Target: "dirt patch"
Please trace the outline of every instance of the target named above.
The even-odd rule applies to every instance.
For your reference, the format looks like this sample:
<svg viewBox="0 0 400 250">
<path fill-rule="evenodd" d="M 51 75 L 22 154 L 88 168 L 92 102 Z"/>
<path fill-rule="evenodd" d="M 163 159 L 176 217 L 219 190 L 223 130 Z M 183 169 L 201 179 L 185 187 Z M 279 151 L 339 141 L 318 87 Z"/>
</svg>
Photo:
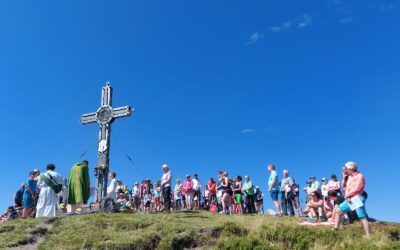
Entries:
<svg viewBox="0 0 400 250">
<path fill-rule="evenodd" d="M 10 248 L 11 249 L 26 250 L 37 249 L 38 246 L 44 241 L 45 237 L 45 236 L 52 227 L 56 219 L 52 218 L 41 223 L 28 234 L 26 239 L 18 242 L 18 243 Z"/>
</svg>

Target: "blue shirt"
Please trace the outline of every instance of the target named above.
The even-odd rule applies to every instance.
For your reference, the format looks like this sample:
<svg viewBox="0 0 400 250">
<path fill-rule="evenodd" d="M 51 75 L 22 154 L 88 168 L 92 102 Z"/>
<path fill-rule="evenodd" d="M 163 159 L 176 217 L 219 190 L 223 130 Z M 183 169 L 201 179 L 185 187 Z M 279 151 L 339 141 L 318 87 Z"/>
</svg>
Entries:
<svg viewBox="0 0 400 250">
<path fill-rule="evenodd" d="M 278 191 L 280 190 L 279 185 L 279 180 L 277 172 L 275 170 L 271 172 L 268 183 L 268 187 L 271 188 L 272 191 Z M 273 181 L 275 180 L 275 182 L 273 186 L 271 186 Z"/>
<path fill-rule="evenodd" d="M 24 191 L 21 189 L 19 189 L 16 193 L 16 197 L 15 201 L 18 203 L 22 203 L 23 199 L 23 197 Z"/>
<path fill-rule="evenodd" d="M 27 181 L 25 186 L 26 186 L 23 196 L 23 199 L 31 199 L 32 197 L 30 192 L 29 191 L 29 187 L 31 188 L 31 192 L 35 193 L 37 188 L 37 182 L 33 181 L 35 180 L 28 179 L 28 181 Z"/>
</svg>

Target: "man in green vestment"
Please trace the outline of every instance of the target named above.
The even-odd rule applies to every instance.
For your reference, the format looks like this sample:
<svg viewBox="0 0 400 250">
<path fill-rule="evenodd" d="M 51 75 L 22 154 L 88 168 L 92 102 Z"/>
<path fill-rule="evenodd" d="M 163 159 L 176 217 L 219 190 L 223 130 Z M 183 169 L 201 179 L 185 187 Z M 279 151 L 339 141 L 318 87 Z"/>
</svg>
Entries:
<svg viewBox="0 0 400 250">
<path fill-rule="evenodd" d="M 73 166 L 70 171 L 68 181 L 68 204 L 72 206 L 71 211 L 74 212 L 78 208 L 84 204 L 86 204 L 90 196 L 90 180 L 88 168 L 89 161 L 85 160 L 81 162 L 83 163 L 78 163 Z"/>
</svg>

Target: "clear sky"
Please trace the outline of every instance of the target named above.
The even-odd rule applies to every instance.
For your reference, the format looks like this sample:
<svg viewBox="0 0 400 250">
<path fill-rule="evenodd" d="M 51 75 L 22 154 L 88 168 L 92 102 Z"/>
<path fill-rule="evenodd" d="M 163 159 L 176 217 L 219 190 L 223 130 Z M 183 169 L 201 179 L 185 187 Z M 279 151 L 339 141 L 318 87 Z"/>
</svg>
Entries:
<svg viewBox="0 0 400 250">
<path fill-rule="evenodd" d="M 114 86 L 114 106 L 132 105 L 137 109 L 132 117 L 118 120 L 113 125 L 111 152 L 111 168 L 129 186 L 145 177 L 160 178 L 162 163 L 168 163 L 176 177 L 198 173 L 203 182 L 219 170 L 228 170 L 231 175 L 249 175 L 265 192 L 268 175 L 266 165 L 270 162 L 275 163 L 280 174 L 286 168 L 302 187 L 310 174 L 321 178 L 340 173 L 341 166 L 348 160 L 358 161 L 361 172 L 365 174 L 369 196 L 367 209 L 371 217 L 400 222 L 398 191 L 400 136 L 400 34 L 400 1 L 307 0 L 301 1 L 34 1 L 0 1 L 0 78 L 2 115 L 0 127 L 2 141 L 0 145 L 2 177 L 0 188 L 0 209 L 12 204 L 12 196 L 34 167 L 44 170 L 47 163 L 54 162 L 59 172 L 67 177 L 70 168 L 85 150 L 92 170 L 96 162 L 97 124 L 85 126 L 78 123 L 81 113 L 96 111 L 100 103 L 100 90 L 107 80 Z M 130 163 L 115 139 L 133 157 L 136 167 Z M 266 208 L 272 208 L 270 197 L 266 195 Z"/>
</svg>

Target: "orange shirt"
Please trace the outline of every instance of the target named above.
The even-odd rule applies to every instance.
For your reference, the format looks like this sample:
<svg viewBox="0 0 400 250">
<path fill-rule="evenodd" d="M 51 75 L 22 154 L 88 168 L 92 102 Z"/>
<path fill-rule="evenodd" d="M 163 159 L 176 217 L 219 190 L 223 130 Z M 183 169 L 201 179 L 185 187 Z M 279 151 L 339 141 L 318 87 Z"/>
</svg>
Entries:
<svg viewBox="0 0 400 250">
<path fill-rule="evenodd" d="M 355 196 L 360 195 L 364 193 L 365 184 L 366 184 L 364 176 L 361 173 L 357 172 L 353 175 L 350 175 L 348 178 L 346 185 L 345 196 L 347 198 L 351 198 Z"/>
</svg>

